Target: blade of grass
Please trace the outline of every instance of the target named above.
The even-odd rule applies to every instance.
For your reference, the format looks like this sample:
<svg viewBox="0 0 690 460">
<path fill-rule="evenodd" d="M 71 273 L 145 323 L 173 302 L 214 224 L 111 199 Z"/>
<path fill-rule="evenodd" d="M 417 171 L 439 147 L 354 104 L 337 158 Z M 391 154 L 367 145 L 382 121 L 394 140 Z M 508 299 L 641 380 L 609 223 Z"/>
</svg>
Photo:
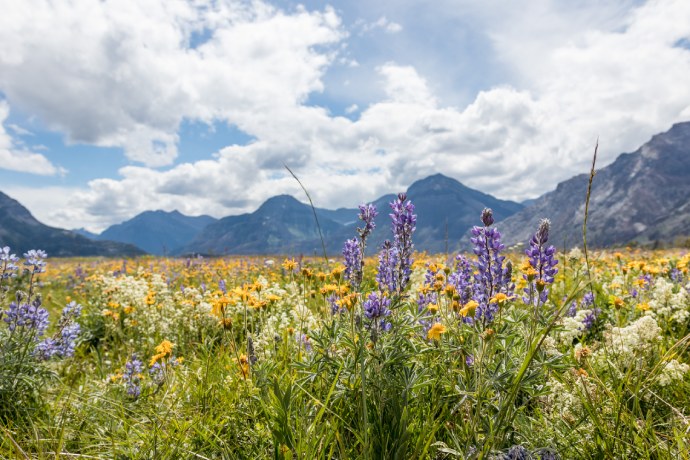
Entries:
<svg viewBox="0 0 690 460">
<path fill-rule="evenodd" d="M 305 193 L 309 201 L 314 217 L 321 242 L 323 253 L 324 261 L 325 259 L 327 270 L 329 267 L 327 253 L 323 236 L 314 205 L 312 200 L 307 190 L 304 186 L 300 180 L 288 166 L 284 162 L 284 166 L 297 182 Z"/>
</svg>

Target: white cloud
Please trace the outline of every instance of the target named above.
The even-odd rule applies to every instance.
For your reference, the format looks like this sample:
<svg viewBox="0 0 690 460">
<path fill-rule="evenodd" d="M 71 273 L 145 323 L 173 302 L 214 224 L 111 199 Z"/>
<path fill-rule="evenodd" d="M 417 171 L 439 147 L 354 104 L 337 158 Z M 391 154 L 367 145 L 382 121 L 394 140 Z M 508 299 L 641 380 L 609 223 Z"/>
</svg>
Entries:
<svg viewBox="0 0 690 460">
<path fill-rule="evenodd" d="M 63 175 L 67 172 L 63 168 L 53 165 L 45 156 L 31 151 L 15 141 L 12 137 L 5 129 L 5 122 L 9 115 L 9 106 L 6 101 L 0 101 L 0 169 L 4 169 L 13 171 L 24 172 L 40 175 Z M 22 128 L 14 125 L 9 125 L 10 129 L 17 133 L 22 133 Z"/>
<path fill-rule="evenodd" d="M 361 19 L 355 22 L 355 29 L 359 29 L 359 34 L 364 35 L 375 30 L 382 30 L 388 33 L 393 34 L 401 32 L 403 28 L 401 24 L 388 20 L 386 16 L 381 16 L 375 21 L 371 22 L 367 22 Z"/>
<path fill-rule="evenodd" d="M 117 20 L 104 13 L 88 13 L 104 23 L 92 28 L 124 32 L 126 50 L 113 46 L 62 57 L 81 70 L 62 74 L 45 52 L 33 63 L 19 63 L 37 44 L 0 49 L 0 65 L 11 74 L 0 73 L 0 89 L 23 103 L 72 137 L 103 145 L 123 145 L 130 156 L 154 165 L 171 160 L 177 139 L 177 126 L 182 118 L 230 121 L 255 139 L 251 144 L 222 148 L 213 159 L 177 165 L 166 171 L 130 166 L 120 170 L 121 179 L 98 179 L 74 194 L 68 204 L 45 218 L 56 225 L 98 229 L 154 207 L 192 214 L 206 213 L 219 216 L 254 210 L 264 199 L 282 192 L 302 197 L 302 190 L 282 167 L 288 163 L 308 188 L 318 207 L 351 206 L 387 193 L 404 190 L 413 181 L 439 171 L 498 197 L 521 200 L 548 191 L 560 181 L 587 171 L 596 138 L 601 138 L 601 166 L 620 153 L 634 150 L 649 137 L 690 115 L 690 50 L 672 45 L 690 36 L 690 3 L 682 1 L 652 1 L 634 10 L 624 1 L 598 11 L 593 3 L 574 16 L 571 9 L 557 10 L 552 2 L 535 2 L 525 11 L 513 5 L 498 19 L 496 9 L 472 12 L 475 18 L 483 19 L 502 64 L 513 71 L 510 83 L 481 90 L 465 108 L 448 105 L 436 86 L 435 75 L 422 74 L 415 65 L 386 62 L 375 68 L 385 96 L 346 113 L 358 113 L 355 120 L 330 115 L 326 109 L 304 105 L 310 93 L 324 90 L 324 71 L 337 62 L 332 46 L 346 37 L 334 11 L 286 13 L 260 3 L 220 3 L 199 12 L 184 2 L 169 2 L 146 14 L 164 16 L 147 22 L 136 3 Z M 44 95 L 25 94 L 35 76 L 34 69 L 52 69 L 60 82 Z M 213 30 L 208 41 L 191 50 L 179 45 L 202 25 Z M 58 55 L 72 38 L 62 30 L 52 51 Z M 97 82 L 113 67 L 117 72 L 106 85 Z M 92 101 L 71 102 L 85 88 Z M 157 155 L 146 150 L 155 139 L 163 151 Z M 95 10 L 113 5 L 83 2 Z M 153 27 L 157 38 L 146 41 Z"/>
<path fill-rule="evenodd" d="M 78 0 L 66 3 L 32 0 L 13 4 L 0 15 L 0 88 L 13 104 L 36 115 L 53 129 L 67 133 L 68 141 L 123 148 L 130 159 L 151 166 L 170 165 L 177 155 L 178 129 L 183 118 L 203 121 L 230 120 L 244 130 L 265 131 L 265 117 L 256 114 L 283 110 L 305 100 L 309 93 L 322 90 L 321 75 L 334 58 L 334 51 L 327 48 L 344 38 L 337 15 L 329 8 L 319 13 L 301 9 L 289 14 L 258 1 L 202 1 L 168 0 L 159 2 Z M 194 37 L 203 36 L 204 31 L 211 31 L 206 42 L 192 43 Z"/>
</svg>

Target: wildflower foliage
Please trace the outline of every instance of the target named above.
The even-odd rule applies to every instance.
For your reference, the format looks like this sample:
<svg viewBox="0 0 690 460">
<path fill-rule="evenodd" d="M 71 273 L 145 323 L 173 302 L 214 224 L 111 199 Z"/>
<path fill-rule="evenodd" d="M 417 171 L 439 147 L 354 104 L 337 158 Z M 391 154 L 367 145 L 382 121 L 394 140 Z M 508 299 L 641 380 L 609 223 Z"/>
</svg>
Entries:
<svg viewBox="0 0 690 460">
<path fill-rule="evenodd" d="M 50 260 L 38 249 L 17 257 L 10 248 L 0 247 L 0 457 L 28 456 L 37 458 L 74 455 L 115 458 L 343 458 L 385 459 L 487 458 L 501 459 L 640 458 L 685 458 L 690 455 L 690 335 L 690 255 L 676 251 L 654 252 L 634 251 L 589 253 L 588 262 L 577 248 L 561 254 L 549 243 L 549 221 L 542 220 L 523 250 L 506 250 L 490 209 L 483 210 L 471 232 L 471 252 L 444 257 L 413 252 L 417 218 L 413 203 L 402 193 L 390 203 L 390 228 L 376 228 L 374 205 L 361 205 L 358 228 L 344 244 L 341 259 L 241 257 L 208 259 Z M 369 243 L 372 232 L 385 232 L 389 237 L 379 248 Z"/>
</svg>

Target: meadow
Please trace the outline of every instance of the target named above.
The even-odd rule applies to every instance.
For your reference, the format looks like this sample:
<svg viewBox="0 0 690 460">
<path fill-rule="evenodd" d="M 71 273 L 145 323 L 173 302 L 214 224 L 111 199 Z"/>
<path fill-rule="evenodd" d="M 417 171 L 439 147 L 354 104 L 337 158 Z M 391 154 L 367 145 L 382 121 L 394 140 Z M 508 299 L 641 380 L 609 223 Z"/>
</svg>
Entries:
<svg viewBox="0 0 690 460">
<path fill-rule="evenodd" d="M 631 458 L 673 459 L 690 457 L 690 279 L 688 250 L 559 251 L 549 244 L 549 222 L 544 220 L 521 250 L 506 250 L 490 210 L 484 210 L 472 232 L 473 253 L 446 256 L 414 253 L 415 206 L 401 194 L 386 210 L 361 205 L 359 230 L 344 244 L 343 257 L 330 259 L 310 257 L 142 258 L 130 260 L 50 259 L 39 250 L 15 257 L 10 248 L 0 248 L 0 457 L 4 458 L 393 459 L 546 459 Z M 375 231 L 391 235 L 375 257 L 364 257 L 368 237 Z M 376 212 L 391 213 L 391 228 L 373 228 Z"/>
</svg>

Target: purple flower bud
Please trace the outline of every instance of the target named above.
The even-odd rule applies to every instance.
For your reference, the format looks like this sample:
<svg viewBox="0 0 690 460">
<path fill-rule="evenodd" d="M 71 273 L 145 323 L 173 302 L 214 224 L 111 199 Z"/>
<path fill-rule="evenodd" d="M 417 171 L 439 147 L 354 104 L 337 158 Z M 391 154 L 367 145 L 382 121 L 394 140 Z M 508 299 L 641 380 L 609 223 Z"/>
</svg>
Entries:
<svg viewBox="0 0 690 460">
<path fill-rule="evenodd" d="M 493 214 L 492 209 L 488 208 L 484 208 L 481 214 L 481 220 L 485 227 L 487 227 L 491 226 L 494 222 Z"/>
<path fill-rule="evenodd" d="M 359 206 L 360 212 L 358 216 L 360 220 L 364 221 L 365 226 L 362 228 L 358 228 L 358 232 L 362 240 L 366 240 L 367 236 L 376 228 L 375 222 L 375 218 L 378 214 L 376 207 L 372 204 L 363 204 Z"/>
</svg>

